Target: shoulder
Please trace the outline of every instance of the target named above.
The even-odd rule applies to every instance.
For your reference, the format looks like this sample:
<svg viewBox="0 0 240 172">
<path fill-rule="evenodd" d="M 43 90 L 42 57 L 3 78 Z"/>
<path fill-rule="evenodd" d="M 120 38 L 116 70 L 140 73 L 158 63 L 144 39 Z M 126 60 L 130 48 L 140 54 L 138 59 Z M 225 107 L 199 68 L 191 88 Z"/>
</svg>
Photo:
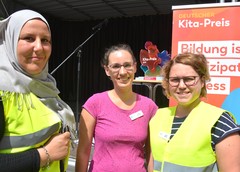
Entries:
<svg viewBox="0 0 240 172">
<path fill-rule="evenodd" d="M 106 101 L 107 96 L 107 92 L 103 92 L 99 93 L 96 93 L 90 96 L 86 101 L 83 106 L 83 107 L 92 106 L 96 106 L 102 102 L 104 102 L 105 99 Z"/>
<path fill-rule="evenodd" d="M 240 129 L 237 124 L 236 124 L 234 119 L 230 113 L 226 111 L 222 113 L 222 114 L 216 123 L 215 126 L 216 127 L 223 129 L 225 131 L 229 131 L 229 130 L 231 131 L 236 130 L 240 131 Z"/>
<path fill-rule="evenodd" d="M 107 96 L 108 92 L 107 94 L 107 91 L 103 91 L 105 92 L 94 93 L 91 97 L 102 97 Z"/>
<path fill-rule="evenodd" d="M 103 99 L 107 97 L 107 91 L 103 91 L 105 92 L 95 93 L 89 97 L 87 101 L 96 100 Z"/>
<path fill-rule="evenodd" d="M 147 107 L 152 108 L 156 111 L 158 108 L 158 107 L 155 102 L 151 99 L 145 96 L 138 94 L 137 95 L 137 99 L 138 105 L 139 105 L 143 107 L 149 106 Z"/>
<path fill-rule="evenodd" d="M 155 104 L 155 102 L 151 99 L 150 98 L 137 93 L 136 92 L 137 96 L 137 101 L 141 101 L 152 104 Z"/>
<path fill-rule="evenodd" d="M 102 109 L 108 109 L 106 108 L 110 103 L 107 102 L 107 92 L 105 91 L 106 92 L 96 93 L 92 95 L 92 96 L 88 98 L 86 102 L 83 104 L 82 108 L 83 108 L 88 111 L 91 115 L 95 117 L 99 114 Z"/>
<path fill-rule="evenodd" d="M 195 108 L 199 110 L 200 109 L 203 111 L 207 111 L 212 113 L 213 112 L 222 114 L 225 110 L 221 108 L 205 102 L 204 101 L 200 101 L 202 102 Z"/>
<path fill-rule="evenodd" d="M 158 108 L 158 107 L 155 102 L 151 99 L 145 96 L 138 94 L 137 95 L 137 100 L 136 104 L 134 108 L 137 109 L 141 109 L 144 113 L 149 115 L 151 119 L 154 116 Z"/>
<path fill-rule="evenodd" d="M 212 130 L 212 133 L 216 136 L 215 143 L 216 144 L 231 134 L 234 133 L 238 132 L 240 135 L 240 129 L 238 125 L 235 122 L 233 118 L 230 114 L 231 113 L 224 111 L 217 121 L 214 126 Z"/>
<path fill-rule="evenodd" d="M 161 121 L 163 121 L 168 118 L 172 116 L 174 116 L 175 111 L 176 107 L 163 107 L 165 108 L 161 108 L 157 109 L 156 113 L 153 118 L 153 120 L 157 120 L 161 119 Z"/>
<path fill-rule="evenodd" d="M 159 108 L 157 111 L 158 114 L 166 114 L 164 113 L 168 114 L 171 113 L 169 114 L 173 114 L 175 112 L 176 108 L 175 106 L 171 106 L 173 107 L 169 107 Z"/>
</svg>

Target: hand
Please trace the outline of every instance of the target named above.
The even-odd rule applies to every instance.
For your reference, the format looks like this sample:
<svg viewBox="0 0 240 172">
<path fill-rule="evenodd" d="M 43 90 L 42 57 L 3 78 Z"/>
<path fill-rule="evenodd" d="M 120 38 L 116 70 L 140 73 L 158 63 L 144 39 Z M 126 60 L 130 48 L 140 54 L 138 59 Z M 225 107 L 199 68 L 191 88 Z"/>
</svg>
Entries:
<svg viewBox="0 0 240 172">
<path fill-rule="evenodd" d="M 45 147 L 48 152 L 50 156 L 50 160 L 53 161 L 61 160 L 65 158 L 68 154 L 69 153 L 70 139 L 70 133 L 68 132 L 64 132 L 66 133 L 62 133 L 52 136 L 49 141 L 45 144 Z M 47 162 L 48 157 L 47 157 L 46 153 L 43 148 L 39 148 L 38 150 L 40 155 L 41 162 L 40 165 L 41 167 L 45 165 Z"/>
<path fill-rule="evenodd" d="M 45 147 L 48 151 L 50 155 L 51 159 L 51 161 L 54 161 L 63 159 L 67 156 L 69 152 L 70 138 L 70 134 L 69 132 L 65 132 L 65 133 L 58 134 L 51 137 L 51 138 L 47 143 L 45 146 Z"/>
</svg>

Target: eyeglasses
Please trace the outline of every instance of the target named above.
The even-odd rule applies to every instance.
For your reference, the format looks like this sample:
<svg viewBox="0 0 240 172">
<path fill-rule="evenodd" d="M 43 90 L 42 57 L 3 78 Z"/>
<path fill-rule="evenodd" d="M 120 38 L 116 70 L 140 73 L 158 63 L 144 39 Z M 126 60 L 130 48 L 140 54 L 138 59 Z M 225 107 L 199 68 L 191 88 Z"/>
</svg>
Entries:
<svg viewBox="0 0 240 172">
<path fill-rule="evenodd" d="M 113 72 L 117 72 L 122 68 L 120 67 L 124 67 L 124 69 L 128 71 L 132 71 L 133 69 L 134 62 L 133 64 L 133 62 L 129 63 L 131 62 L 127 62 L 123 64 L 115 63 L 108 65 L 109 69 L 110 67 Z"/>
<path fill-rule="evenodd" d="M 200 76 L 188 76 L 186 77 L 169 77 L 169 81 L 168 79 L 169 84 L 173 87 L 175 87 L 179 86 L 181 80 L 183 80 L 183 81 L 186 86 L 194 86 L 197 82 L 198 80 L 196 79 Z"/>
</svg>

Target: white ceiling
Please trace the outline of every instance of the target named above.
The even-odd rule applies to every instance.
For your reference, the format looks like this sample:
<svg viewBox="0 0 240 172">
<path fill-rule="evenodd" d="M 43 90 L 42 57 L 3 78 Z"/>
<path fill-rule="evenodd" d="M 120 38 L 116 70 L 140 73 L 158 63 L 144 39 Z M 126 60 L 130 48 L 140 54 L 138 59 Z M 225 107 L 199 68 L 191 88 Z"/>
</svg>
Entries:
<svg viewBox="0 0 240 172">
<path fill-rule="evenodd" d="M 172 6 L 175 5 L 201 4 L 208 3 L 217 3 L 220 1 L 212 0 L 10 0 L 12 1 L 6 0 L 0 0 L 8 4 L 9 3 L 13 3 L 14 7 L 23 8 L 28 8 L 53 17 L 61 20 L 68 21 L 80 21 L 102 19 L 108 18 L 125 17 L 129 17 L 146 15 L 167 14 L 172 13 Z"/>
</svg>

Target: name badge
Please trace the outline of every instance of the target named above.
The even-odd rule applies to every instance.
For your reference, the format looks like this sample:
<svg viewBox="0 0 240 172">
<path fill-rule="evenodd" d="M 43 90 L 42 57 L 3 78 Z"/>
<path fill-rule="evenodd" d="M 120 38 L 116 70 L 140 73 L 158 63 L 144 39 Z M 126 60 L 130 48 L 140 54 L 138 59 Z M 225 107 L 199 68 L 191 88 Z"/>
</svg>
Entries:
<svg viewBox="0 0 240 172">
<path fill-rule="evenodd" d="M 134 120 L 138 118 L 143 116 L 143 112 L 141 110 L 139 111 L 134 113 L 130 115 L 129 116 L 131 120 Z"/>
<path fill-rule="evenodd" d="M 159 134 L 160 137 L 168 141 L 169 141 L 171 135 L 167 133 L 161 131 Z"/>
</svg>

